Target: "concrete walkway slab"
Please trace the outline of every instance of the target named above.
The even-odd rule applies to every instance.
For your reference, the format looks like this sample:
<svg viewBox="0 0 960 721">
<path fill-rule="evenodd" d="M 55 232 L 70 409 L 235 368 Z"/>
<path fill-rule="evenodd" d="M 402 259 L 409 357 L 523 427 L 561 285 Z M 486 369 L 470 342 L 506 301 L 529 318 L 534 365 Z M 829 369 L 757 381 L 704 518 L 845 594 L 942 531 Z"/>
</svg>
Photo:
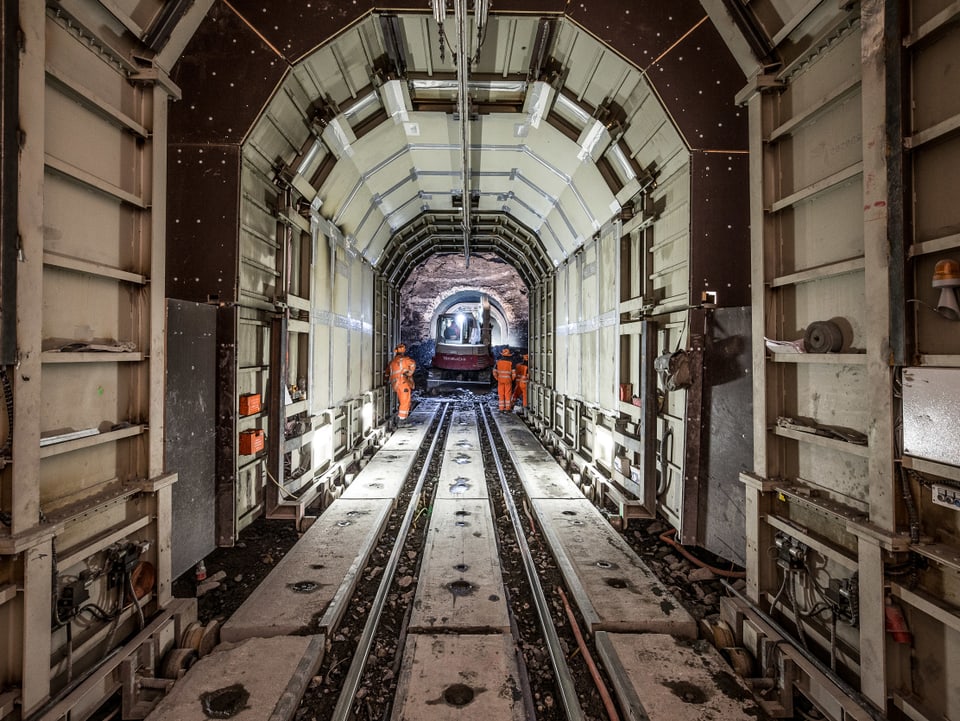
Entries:
<svg viewBox="0 0 960 721">
<path fill-rule="evenodd" d="M 437 499 L 488 499 L 488 492 L 484 473 L 482 453 L 475 451 L 455 451 L 445 451 L 437 488 Z"/>
<path fill-rule="evenodd" d="M 627 718 L 633 721 L 712 721 L 749 721 L 763 716 L 752 695 L 739 677 L 735 675 L 713 646 L 703 641 L 683 642 L 663 634 L 622 634 L 599 632 L 595 637 L 597 648 L 607 670 L 611 670 L 611 681 Z"/>
<path fill-rule="evenodd" d="M 368 499 L 387 498 L 395 500 L 416 458 L 417 453 L 415 449 L 405 451 L 379 451 L 357 475 L 353 481 L 343 492 L 341 499 Z"/>
<path fill-rule="evenodd" d="M 411 632 L 432 632 L 438 630 L 450 630 L 462 633 L 473 632 L 509 631 L 509 620 L 490 506 L 486 500 L 436 500 L 433 506 L 423 561 L 410 621 Z"/>
<path fill-rule="evenodd" d="M 480 442 L 477 424 L 477 417 L 475 411 L 456 411 L 453 416 L 446 444 L 446 450 L 480 451 Z"/>
<path fill-rule="evenodd" d="M 393 503 L 391 499 L 347 500 L 340 498 L 324 512 L 221 629 L 222 641 L 235 642 L 254 637 L 268 637 L 297 634 L 307 630 L 328 630 L 336 627 L 345 610 L 361 572 L 388 519 Z"/>
<path fill-rule="evenodd" d="M 509 451 L 519 452 L 524 451 L 540 451 L 547 455 L 549 455 L 535 435 L 518 415 L 512 413 L 493 413 L 493 417 L 499 428 L 505 444 Z"/>
<path fill-rule="evenodd" d="M 382 446 L 381 451 L 406 451 L 418 449 L 423 441 L 434 417 L 438 406 L 434 404 L 415 410 L 406 420 L 400 422 L 396 429 Z"/>
<path fill-rule="evenodd" d="M 223 644 L 192 667 L 147 717 L 147 721 L 207 721 L 211 718 L 230 718 L 236 721 L 287 721 L 295 716 L 302 695 L 322 662 L 324 647 L 324 636 L 311 636 L 250 639 L 239 644 Z M 233 707 L 237 707 L 236 713 L 226 715 Z"/>
<path fill-rule="evenodd" d="M 547 498 L 585 499 L 583 493 L 555 460 L 544 451 L 517 451 L 510 454 L 524 488 L 526 494 L 530 499 Z"/>
<path fill-rule="evenodd" d="M 542 529 L 573 596 L 585 620 L 594 632 L 601 631 L 668 633 L 683 638 L 696 639 L 697 623 L 661 583 L 595 507 L 588 500 L 532 499 L 532 504 Z"/>
<path fill-rule="evenodd" d="M 410 634 L 407 641 L 398 684 L 397 695 L 391 721 L 463 721 L 470 719 L 494 721 L 521 721 L 525 718 L 514 644 L 511 636 L 503 634 L 458 636 Z"/>
</svg>

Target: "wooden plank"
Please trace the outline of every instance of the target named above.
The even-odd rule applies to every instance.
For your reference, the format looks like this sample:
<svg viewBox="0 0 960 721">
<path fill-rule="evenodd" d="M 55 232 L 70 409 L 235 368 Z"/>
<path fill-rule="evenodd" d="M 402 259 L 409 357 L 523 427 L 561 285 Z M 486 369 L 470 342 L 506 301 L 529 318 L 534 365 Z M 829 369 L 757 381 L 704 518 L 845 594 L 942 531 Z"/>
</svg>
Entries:
<svg viewBox="0 0 960 721">
<path fill-rule="evenodd" d="M 45 68 L 46 76 L 62 89 L 68 91 L 71 97 L 92 110 L 101 114 L 114 123 L 140 137 L 145 139 L 150 137 L 150 131 L 135 119 L 119 110 L 104 99 L 75 80 L 70 78 L 54 67 L 50 66 Z"/>
<path fill-rule="evenodd" d="M 106 530 L 92 538 L 85 540 L 81 543 L 58 553 L 58 568 L 62 571 L 67 571 L 74 565 L 118 541 L 127 537 L 151 524 L 153 520 L 150 515 L 145 515 L 128 524 L 123 524 Z"/>
<path fill-rule="evenodd" d="M 859 353 L 771 353 L 769 357 L 773 362 L 782 363 L 794 363 L 798 364 L 813 363 L 840 365 L 867 365 L 867 354 Z"/>
<path fill-rule="evenodd" d="M 908 257 L 912 258 L 921 255 L 936 253 L 952 250 L 960 247 L 960 233 L 944 236 L 914 243 L 909 246 Z"/>
<path fill-rule="evenodd" d="M 43 447 L 40 451 L 40 457 L 45 458 L 57 455 L 124 439 L 142 434 L 146 427 L 142 425 L 134 425 L 129 427 L 90 436 Z"/>
<path fill-rule="evenodd" d="M 143 353 L 137 352 L 69 352 L 47 351 L 42 353 L 40 361 L 44 364 L 96 363 L 142 362 L 145 357 Z"/>
<path fill-rule="evenodd" d="M 907 36 L 903 41 L 904 47 L 909 48 L 953 22 L 957 21 L 960 16 L 960 1 L 956 1 L 945 8 L 919 27 L 915 32 Z"/>
<path fill-rule="evenodd" d="M 773 288 L 814 281 L 864 270 L 864 257 L 859 257 L 823 265 L 775 278 L 769 285 Z"/>
<path fill-rule="evenodd" d="M 902 463 L 905 468 L 911 469 L 921 473 L 925 473 L 960 482 L 960 467 L 953 466 L 910 456 L 903 456 Z"/>
<path fill-rule="evenodd" d="M 927 544 L 912 544 L 909 549 L 939 564 L 950 568 L 956 571 L 960 571 L 960 554 L 953 548 L 943 544 L 933 543 Z"/>
<path fill-rule="evenodd" d="M 774 202 L 768 212 L 775 213 L 826 191 L 863 173 L 863 162 L 859 161 L 852 165 L 817 181 Z"/>
<path fill-rule="evenodd" d="M 813 536 L 804 528 L 799 527 L 794 523 L 771 514 L 766 517 L 766 521 L 774 528 L 802 541 L 806 545 L 818 553 L 832 560 L 847 569 L 854 572 L 858 570 L 858 561 L 850 552 L 838 545 L 827 540 Z"/>
<path fill-rule="evenodd" d="M 51 155 L 45 154 L 45 166 L 51 170 L 93 189 L 110 196 L 120 201 L 141 209 L 149 208 L 148 202 L 139 196 L 104 180 L 84 170 Z"/>
<path fill-rule="evenodd" d="M 907 149 L 915 149 L 924 144 L 943 137 L 960 130 L 960 114 L 957 114 L 930 127 L 916 133 L 904 139 L 904 144 Z"/>
<path fill-rule="evenodd" d="M 848 80 L 811 103 L 806 109 L 798 113 L 773 130 L 766 142 L 773 142 L 786 135 L 790 134 L 801 125 L 811 120 L 828 109 L 841 100 L 851 94 L 860 87 L 860 78 L 858 76 Z"/>
<path fill-rule="evenodd" d="M 774 426 L 773 431 L 775 435 L 804 443 L 834 450 L 866 458 L 870 458 L 870 451 L 869 447 L 810 433 L 806 433 Z"/>
<path fill-rule="evenodd" d="M 920 590 L 911 590 L 893 581 L 890 585 L 892 595 L 899 597 L 908 604 L 957 632 L 960 633 L 960 609 L 948 606 L 939 600 Z"/>
<path fill-rule="evenodd" d="M 128 271 L 101 263 L 73 257 L 51 251 L 44 251 L 43 258 L 44 265 L 85 273 L 92 275 L 143 285 L 147 283 L 149 279 L 145 275 Z"/>
</svg>

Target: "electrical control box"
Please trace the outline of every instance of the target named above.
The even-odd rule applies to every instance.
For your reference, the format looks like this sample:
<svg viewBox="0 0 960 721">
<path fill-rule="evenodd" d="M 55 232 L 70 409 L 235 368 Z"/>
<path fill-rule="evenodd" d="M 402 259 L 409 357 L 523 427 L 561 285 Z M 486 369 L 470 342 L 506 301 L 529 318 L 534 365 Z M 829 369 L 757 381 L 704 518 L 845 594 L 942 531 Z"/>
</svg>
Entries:
<svg viewBox="0 0 960 721">
<path fill-rule="evenodd" d="M 932 485 L 932 497 L 933 503 L 939 505 L 951 508 L 960 511 L 960 489 L 942 485 Z"/>
<path fill-rule="evenodd" d="M 955 401 L 960 395 L 960 368 L 911 367 L 903 369 L 902 384 L 904 454 L 960 467 L 960 405 Z"/>
</svg>

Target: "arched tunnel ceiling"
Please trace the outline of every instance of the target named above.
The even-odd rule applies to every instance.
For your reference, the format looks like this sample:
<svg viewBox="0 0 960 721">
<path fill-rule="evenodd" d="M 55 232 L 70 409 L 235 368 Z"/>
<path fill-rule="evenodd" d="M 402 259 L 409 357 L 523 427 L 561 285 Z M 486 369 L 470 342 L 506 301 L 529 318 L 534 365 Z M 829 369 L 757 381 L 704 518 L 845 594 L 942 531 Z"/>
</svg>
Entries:
<svg viewBox="0 0 960 721">
<path fill-rule="evenodd" d="M 287 69 L 371 12 L 423 12 L 428 20 L 430 7 L 425 0 L 393 0 L 389 5 L 367 2 L 280 0 L 216 0 L 171 74 L 183 91 L 184 100 L 171 117 L 171 137 L 180 142 L 240 143 Z M 746 150 L 746 119 L 735 106 L 734 95 L 743 87 L 744 75 L 700 3 L 689 0 L 680 3 L 628 0 L 568 4 L 565 0 L 499 0 L 491 11 L 568 18 L 639 69 L 662 99 L 692 149 Z M 335 63 L 330 72 L 338 73 Z"/>
<path fill-rule="evenodd" d="M 693 2 L 669 10 L 648 3 L 603 2 L 595 9 L 553 7 L 551 2 L 498 3 L 473 75 L 472 97 L 482 106 L 472 128 L 475 250 L 495 253 L 511 262 L 531 286 L 619 213 L 620 207 L 648 178 L 669 169 L 679 147 L 705 152 L 746 150 L 746 117 L 732 102 L 744 78 L 702 8 Z M 180 145 L 243 146 L 243 161 L 271 179 L 282 165 L 301 180 L 296 188 L 306 195 L 319 194 L 322 214 L 341 229 L 348 244 L 398 284 L 432 252 L 458 252 L 463 246 L 456 207 L 457 125 L 448 109 L 456 95 L 450 49 L 441 60 L 435 24 L 426 7 L 410 4 L 419 14 L 389 14 L 401 40 L 412 104 L 402 119 L 389 105 L 374 66 L 392 50 L 383 35 L 383 10 L 356 5 L 231 2 L 217 1 L 172 73 L 186 98 L 171 114 L 171 138 Z M 544 12 L 553 26 L 540 76 L 554 69 L 548 121 L 530 122 L 531 61 L 542 22 Z M 603 118 L 613 138 L 601 160 L 605 174 L 583 148 L 595 115 Z M 329 120 L 342 120 L 334 135 L 343 137 L 330 144 Z"/>
</svg>

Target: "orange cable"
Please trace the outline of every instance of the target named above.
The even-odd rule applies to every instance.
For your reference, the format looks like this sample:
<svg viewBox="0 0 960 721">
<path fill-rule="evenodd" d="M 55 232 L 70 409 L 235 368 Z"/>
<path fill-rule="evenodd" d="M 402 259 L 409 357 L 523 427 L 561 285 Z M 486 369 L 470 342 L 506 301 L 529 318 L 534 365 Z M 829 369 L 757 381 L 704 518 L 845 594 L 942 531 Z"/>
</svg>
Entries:
<svg viewBox="0 0 960 721">
<path fill-rule="evenodd" d="M 682 545 L 673 538 L 677 531 L 674 527 L 659 536 L 661 541 L 670 545 L 679 551 L 682 555 L 693 563 L 701 568 L 706 568 L 718 576 L 729 578 L 746 578 L 746 572 L 742 571 L 735 571 L 719 569 L 708 564 L 693 555 Z"/>
<path fill-rule="evenodd" d="M 580 651 L 585 661 L 602 700 L 610 721 L 620 721 L 619 715 L 611 697 L 604 683 L 585 643 L 577 622 L 567 598 L 562 589 L 558 587 L 557 591 L 563 602 L 568 620 L 576 639 Z"/>
</svg>

